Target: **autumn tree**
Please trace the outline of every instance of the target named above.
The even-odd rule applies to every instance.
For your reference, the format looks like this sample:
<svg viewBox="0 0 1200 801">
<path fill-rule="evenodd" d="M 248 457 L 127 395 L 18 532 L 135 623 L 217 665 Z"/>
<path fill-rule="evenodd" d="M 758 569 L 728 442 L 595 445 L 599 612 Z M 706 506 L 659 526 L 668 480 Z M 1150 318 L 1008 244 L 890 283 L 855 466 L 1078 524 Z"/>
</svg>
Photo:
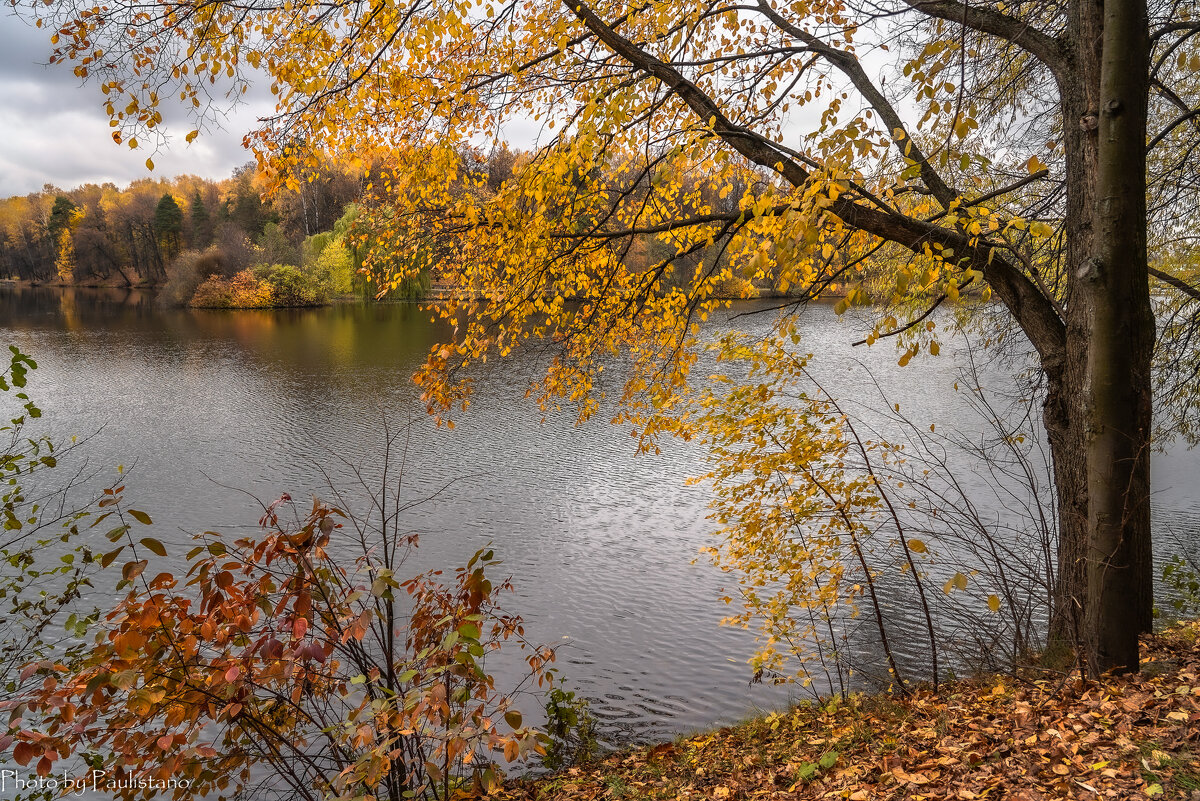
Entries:
<svg viewBox="0 0 1200 801">
<path fill-rule="evenodd" d="M 106 511 L 112 544 L 98 561 L 120 568 L 115 607 L 89 627 L 91 643 L 70 663 L 41 658 L 25 670 L 37 683 L 21 699 L 7 743 L 17 764 L 35 767 L 39 775 L 98 769 L 113 782 L 108 790 L 124 800 L 157 798 L 362 799 L 447 801 L 498 782 L 497 764 L 542 751 L 542 737 L 515 709 L 516 692 L 552 684 L 554 651 L 527 642 L 522 620 L 500 606 L 512 584 L 495 576 L 500 561 L 485 547 L 446 577 L 441 570 L 416 572 L 408 562 L 419 537 L 407 528 L 407 512 L 429 499 L 412 499 L 395 490 L 396 432 L 392 432 L 382 455 L 382 487 L 331 488 L 336 496 L 365 490 L 366 507 L 347 512 L 316 500 L 300 506 L 286 494 L 264 507 L 259 533 L 234 538 L 208 532 L 196 538 L 179 576 L 154 560 L 168 555 L 164 545 L 136 528 L 150 518 L 111 501 Z M 498 687 L 486 659 L 506 643 L 526 650 L 516 687 Z"/>
<path fill-rule="evenodd" d="M 74 231 L 83 214 L 70 199 L 60 195 L 55 199 L 47 226 L 47 232 L 55 247 L 55 270 L 59 280 L 68 283 L 73 280 L 75 265 Z"/>
<path fill-rule="evenodd" d="M 900 0 L 880 5 L 831 0 L 785 3 L 498 0 L 380 6 L 354 0 L 334 5 L 263 3 L 56 4 L 40 12 L 53 30 L 53 58 L 100 83 L 122 141 L 158 133 L 160 98 L 176 95 L 204 110 L 214 74 L 232 75 L 234 97 L 255 67 L 271 73 L 279 111 L 251 136 L 265 172 L 292 187 L 335 154 L 391 153 L 395 170 L 375 187 L 391 247 L 428 248 L 431 238 L 454 242 L 440 276 L 485 298 L 476 307 L 445 306 L 446 316 L 465 314 L 454 342 L 434 350 L 421 377 L 431 408 L 443 411 L 469 397 L 468 363 L 536 341 L 556 343 L 546 373 L 530 390 L 547 405 L 568 398 L 584 417 L 597 410 L 596 383 L 603 360 L 622 349 L 633 355 L 619 419 L 636 421 L 646 443 L 669 427 L 686 434 L 686 420 L 664 421 L 687 384 L 697 322 L 713 307 L 712 286 L 736 272 L 808 298 L 834 282 L 850 284 L 852 301 L 868 298 L 857 282 L 864 263 L 887 265 L 893 279 L 869 343 L 896 337 L 906 363 L 924 350 L 929 309 L 974 291 L 998 300 L 1034 351 L 1042 374 L 1043 422 L 1053 453 L 1060 537 L 1055 630 L 1080 646 L 1093 670 L 1138 669 L 1137 636 L 1151 625 L 1150 468 L 1154 326 L 1151 292 L 1184 295 L 1194 312 L 1200 289 L 1167 269 L 1150 266 L 1148 230 L 1187 224 L 1194 208 L 1198 41 L 1194 4 L 1126 0 L 1019 3 Z M 519 119 L 542 125 L 537 151 L 508 181 L 488 188 L 488 171 L 463 164 L 463 150 Z M 636 236 L 653 236 L 670 249 L 650 268 L 631 268 L 622 256 Z M 686 268 L 688 257 L 715 245 L 714 255 Z M 1147 209 L 1147 193 L 1170 202 Z"/>
<path fill-rule="evenodd" d="M 5 275 L 30 280 L 37 280 L 47 278 L 53 266 L 53 249 L 48 245 L 51 241 L 37 212 L 38 196 L 33 195 L 25 197 L 11 197 L 0 203 L 0 231 L 3 237 L 0 249 L 0 261 L 4 266 Z"/>
<path fill-rule="evenodd" d="M 132 286 L 136 279 L 129 265 L 119 259 L 109 229 L 103 203 L 104 195 L 112 189 L 112 185 L 102 186 L 89 184 L 75 189 L 71 194 L 80 207 L 83 214 L 73 234 L 76 266 L 75 275 L 76 282 L 109 281 L 116 275 L 125 286 Z"/>
</svg>

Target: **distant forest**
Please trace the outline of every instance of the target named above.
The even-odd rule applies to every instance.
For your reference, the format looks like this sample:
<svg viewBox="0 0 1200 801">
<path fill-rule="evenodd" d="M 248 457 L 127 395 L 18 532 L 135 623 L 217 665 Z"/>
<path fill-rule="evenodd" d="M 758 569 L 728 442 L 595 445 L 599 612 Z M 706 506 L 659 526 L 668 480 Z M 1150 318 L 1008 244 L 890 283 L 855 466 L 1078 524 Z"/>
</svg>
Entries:
<svg viewBox="0 0 1200 801">
<path fill-rule="evenodd" d="M 117 286 L 160 285 L 167 282 L 170 264 L 184 251 L 204 251 L 215 246 L 224 256 L 223 272 L 232 276 L 254 262 L 295 264 L 304 239 L 333 228 L 348 206 L 360 198 L 367 177 L 331 168 L 293 191 L 284 190 L 265 203 L 261 198 L 263 186 L 253 164 L 246 164 L 226 180 L 214 181 L 194 176 L 138 180 L 123 190 L 112 184 L 87 184 L 68 191 L 47 184 L 41 192 L 0 200 L 0 278 L 41 283 Z"/>
</svg>

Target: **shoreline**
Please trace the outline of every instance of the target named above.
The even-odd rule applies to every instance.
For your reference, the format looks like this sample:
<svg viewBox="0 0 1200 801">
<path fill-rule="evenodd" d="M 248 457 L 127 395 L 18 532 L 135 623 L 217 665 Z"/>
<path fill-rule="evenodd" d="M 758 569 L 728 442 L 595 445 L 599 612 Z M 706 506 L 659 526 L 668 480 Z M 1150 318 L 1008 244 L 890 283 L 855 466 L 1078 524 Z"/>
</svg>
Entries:
<svg viewBox="0 0 1200 801">
<path fill-rule="evenodd" d="M 940 693 L 918 688 L 907 697 L 879 693 L 799 706 L 740 724 L 656 745 L 617 752 L 554 774 L 510 780 L 485 797 L 502 801 L 562 801 L 712 799 L 719 801 L 841 799 L 852 801 L 970 801 L 977 799 L 1044 801 L 1051 799 L 1200 799 L 1200 622 L 1191 621 L 1143 638 L 1142 672 L 1135 676 L 1114 676 L 1097 683 L 1051 671 L 1017 676 L 984 675 L 944 685 Z"/>
</svg>

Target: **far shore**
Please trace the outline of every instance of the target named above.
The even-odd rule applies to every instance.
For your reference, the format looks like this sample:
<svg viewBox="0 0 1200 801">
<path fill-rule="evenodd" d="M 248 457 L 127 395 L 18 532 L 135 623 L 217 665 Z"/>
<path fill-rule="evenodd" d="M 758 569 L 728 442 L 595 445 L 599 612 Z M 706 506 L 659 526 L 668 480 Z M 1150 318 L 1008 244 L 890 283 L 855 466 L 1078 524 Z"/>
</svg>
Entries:
<svg viewBox="0 0 1200 801">
<path fill-rule="evenodd" d="M 162 283 L 147 281 L 130 283 L 119 280 L 93 281 L 78 283 L 69 283 L 61 281 L 33 281 L 28 279 L 0 278 L 0 285 L 21 288 L 84 289 L 122 289 L 154 292 L 162 288 Z M 427 303 L 443 303 L 455 300 L 481 300 L 484 293 L 466 292 L 443 286 L 434 286 L 425 296 L 415 300 Z M 333 298 L 329 302 L 302 306 L 269 306 L 227 307 L 187 306 L 191 308 L 221 309 L 274 308 L 313 308 L 361 300 L 359 295 L 347 295 Z M 798 300 L 796 295 L 763 289 L 759 289 L 757 294 L 751 297 L 714 295 L 717 300 L 739 301 L 746 300 Z M 834 290 L 827 290 L 815 301 L 840 300 L 846 296 L 846 291 L 841 287 Z M 414 302 L 409 300 L 399 301 L 385 299 L 379 302 Z"/>
</svg>

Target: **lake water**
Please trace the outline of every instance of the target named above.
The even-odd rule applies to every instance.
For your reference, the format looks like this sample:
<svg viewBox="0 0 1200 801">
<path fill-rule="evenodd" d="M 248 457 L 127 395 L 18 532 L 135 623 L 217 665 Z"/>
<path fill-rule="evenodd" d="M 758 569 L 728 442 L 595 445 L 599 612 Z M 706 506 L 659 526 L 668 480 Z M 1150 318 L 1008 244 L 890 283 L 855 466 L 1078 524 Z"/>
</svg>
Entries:
<svg viewBox="0 0 1200 801">
<path fill-rule="evenodd" d="M 660 455 L 638 456 L 628 432 L 599 418 L 577 427 L 571 414 L 543 416 L 522 394 L 537 366 L 521 358 L 490 366 L 480 375 L 480 394 L 452 431 L 433 427 L 410 377 L 445 331 L 414 305 L 344 305 L 321 309 L 266 311 L 163 310 L 137 292 L 0 288 L 0 345 L 16 344 L 40 363 L 30 386 L 56 439 L 94 433 L 85 450 L 94 468 L 129 468 L 127 499 L 154 517 L 156 534 L 176 554 L 195 530 L 252 528 L 260 510 L 240 489 L 268 502 L 286 491 L 299 498 L 322 494 L 326 473 L 344 477 L 343 458 L 371 472 L 378 466 L 384 415 L 396 426 L 408 425 L 405 480 L 415 498 L 454 479 L 444 496 L 415 510 L 409 526 L 422 531 L 421 565 L 454 567 L 487 542 L 493 543 L 518 587 L 510 607 L 524 616 L 533 639 L 566 643 L 558 663 L 570 686 L 589 698 L 608 739 L 650 740 L 728 722 L 785 702 L 798 691 L 749 683 L 750 633 L 717 625 L 727 608 L 716 600 L 724 577 L 702 561 L 692 565 L 700 547 L 711 544 L 707 489 L 683 481 L 703 470 L 703 454 L 696 446 L 671 441 Z M 964 355 L 952 348 L 900 371 L 892 347 L 850 348 L 863 329 L 824 306 L 811 306 L 802 320 L 803 348 L 821 354 L 813 367 L 837 394 L 863 395 L 861 359 L 886 385 L 887 393 L 918 418 L 953 426 L 962 402 L 951 389 Z M 1191 540 L 1200 529 L 1199 454 L 1177 447 L 1155 458 L 1155 513 L 1158 530 Z M 898 635 L 899 647 L 919 658 L 920 643 Z M 739 319 L 739 326 L 767 326 L 768 314 Z"/>
</svg>

